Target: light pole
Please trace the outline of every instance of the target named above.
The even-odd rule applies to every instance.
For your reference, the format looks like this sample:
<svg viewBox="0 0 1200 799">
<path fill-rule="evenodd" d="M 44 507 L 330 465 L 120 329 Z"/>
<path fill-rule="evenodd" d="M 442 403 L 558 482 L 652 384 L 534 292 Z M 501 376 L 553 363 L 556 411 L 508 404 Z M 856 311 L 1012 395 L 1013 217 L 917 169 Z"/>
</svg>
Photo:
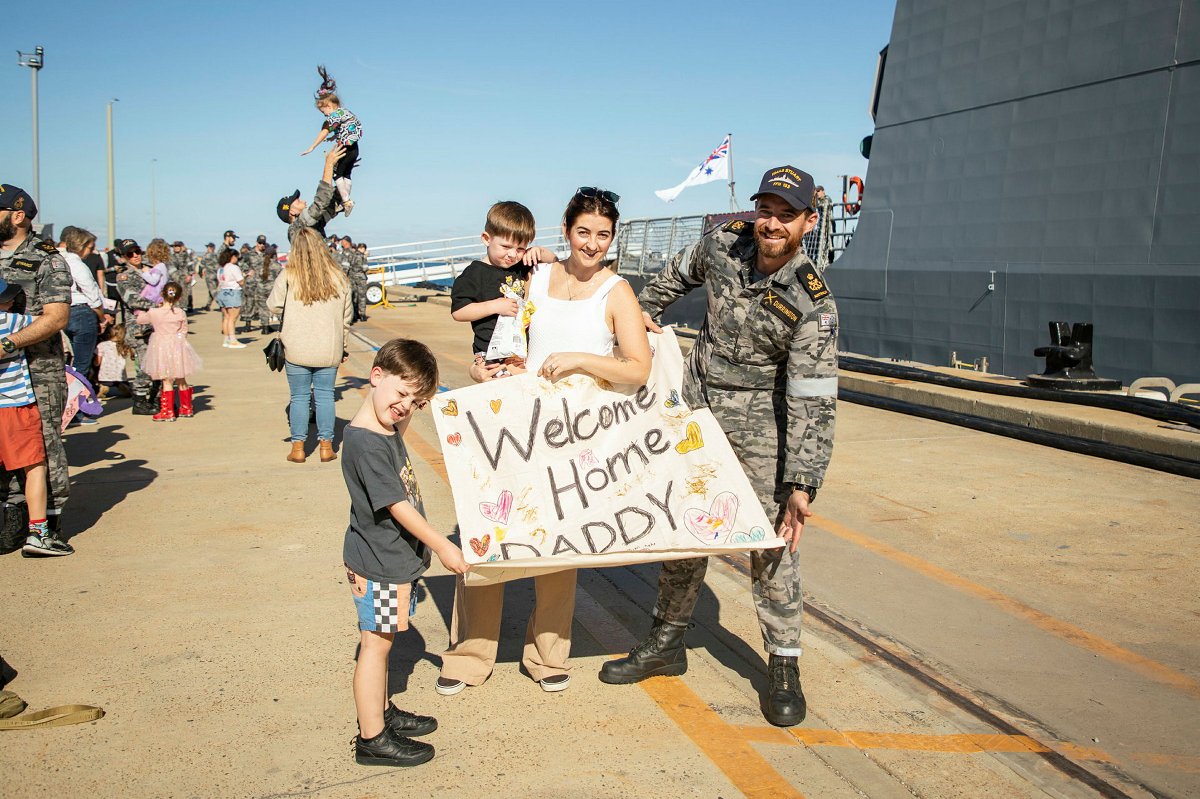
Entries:
<svg viewBox="0 0 1200 799">
<path fill-rule="evenodd" d="M 31 68 L 32 78 L 32 115 L 33 163 L 32 168 L 33 198 L 35 204 L 41 211 L 39 161 L 39 121 L 38 98 L 38 74 L 44 63 L 44 48 L 38 45 L 33 53 L 18 52 L 18 65 Z M 46 219 L 43 213 L 42 220 Z"/>
<path fill-rule="evenodd" d="M 151 159 L 151 188 L 152 210 L 152 238 L 157 238 L 156 221 L 156 167 L 157 159 Z"/>
<path fill-rule="evenodd" d="M 113 148 L 113 103 L 118 102 L 118 98 L 113 98 L 107 105 L 107 172 L 108 194 L 108 217 L 107 242 L 112 243 L 115 239 L 115 194 Z"/>
</svg>

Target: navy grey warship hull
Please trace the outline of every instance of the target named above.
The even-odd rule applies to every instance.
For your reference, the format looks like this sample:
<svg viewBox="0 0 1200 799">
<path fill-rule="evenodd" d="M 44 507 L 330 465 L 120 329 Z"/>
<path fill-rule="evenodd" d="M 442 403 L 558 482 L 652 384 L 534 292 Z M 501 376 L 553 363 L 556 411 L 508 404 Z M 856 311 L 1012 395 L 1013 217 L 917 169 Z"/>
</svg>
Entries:
<svg viewBox="0 0 1200 799">
<path fill-rule="evenodd" d="M 1048 342 L 1049 321 L 1094 322 L 1096 373 L 1127 382 L 1150 374 L 1188 383 L 1200 380 L 1200 3 L 1195 0 L 1100 0 L 1062 3 L 973 0 L 899 0 L 880 80 L 864 202 L 853 241 L 825 275 L 839 302 L 842 350 L 944 365 L 954 350 L 961 361 L 987 356 L 991 370 L 1017 376 L 1041 370 L 1033 349 Z"/>
</svg>

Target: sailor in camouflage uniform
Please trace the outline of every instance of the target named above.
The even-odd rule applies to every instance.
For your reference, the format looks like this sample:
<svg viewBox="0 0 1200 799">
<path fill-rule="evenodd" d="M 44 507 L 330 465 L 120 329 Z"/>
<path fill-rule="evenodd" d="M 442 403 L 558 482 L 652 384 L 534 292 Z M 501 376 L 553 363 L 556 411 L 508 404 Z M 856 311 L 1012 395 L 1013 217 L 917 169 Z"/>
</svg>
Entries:
<svg viewBox="0 0 1200 799">
<path fill-rule="evenodd" d="M 304 227 L 312 227 L 322 238 L 326 238 L 325 225 L 342 210 L 342 206 L 335 198 L 335 193 L 332 181 L 334 168 L 337 161 L 345 152 L 345 148 L 339 145 L 332 148 L 326 155 L 323 174 L 310 205 L 301 199 L 299 190 L 283 197 L 278 201 L 276 211 L 281 221 L 288 225 L 288 241 L 292 241 L 297 230 Z"/>
<path fill-rule="evenodd" d="M 252 322 L 258 321 L 261 331 L 265 326 L 262 315 L 266 313 L 265 304 L 266 296 L 262 277 L 266 239 L 265 235 L 259 235 L 254 248 L 247 251 L 238 261 L 244 275 L 242 317 L 244 324 L 243 332 L 250 332 Z"/>
<path fill-rule="evenodd" d="M 277 246 L 269 244 L 264 248 L 263 257 L 267 273 L 267 278 L 263 286 L 263 293 L 264 299 L 261 310 L 261 326 L 265 333 L 275 332 L 272 323 L 272 316 L 265 300 L 269 296 L 282 269 L 278 256 Z"/>
<path fill-rule="evenodd" d="M 70 555 L 74 549 L 61 539 L 61 513 L 69 495 L 68 465 L 60 428 L 67 397 L 64 351 L 60 332 L 66 327 L 71 303 L 72 278 L 66 262 L 53 241 L 45 241 L 32 232 L 32 221 L 38 212 L 33 198 L 20 188 L 0 183 L 0 248 L 7 244 L 12 250 L 0 249 L 0 277 L 24 290 L 24 313 L 36 317 L 33 323 L 9 337 L 0 338 L 0 350 L 9 355 L 19 347 L 24 350 L 41 421 L 48 468 L 47 517 L 50 529 L 33 551 L 28 544 L 22 552 L 41 555 Z M 0 499 L 4 499 L 4 521 L 7 534 L 9 525 L 23 523 L 25 514 L 16 507 L 24 502 L 21 479 L 12 472 L 4 472 L 0 482 Z M 21 494 L 21 501 L 7 503 Z"/>
<path fill-rule="evenodd" d="M 208 294 L 208 298 L 204 310 L 209 312 L 215 299 L 218 283 L 218 266 L 217 255 L 214 243 L 207 243 L 205 252 L 199 259 L 199 271 L 204 280 Z"/>
<path fill-rule="evenodd" d="M 658 320 L 666 307 L 695 288 L 705 286 L 708 296 L 706 317 L 688 361 L 682 396 L 690 408 L 708 407 L 722 427 L 763 504 L 788 546 L 752 552 L 752 591 L 769 660 L 770 683 L 763 705 L 768 722 L 787 727 L 801 722 L 807 712 L 798 674 L 802 606 L 800 560 L 796 549 L 811 502 L 823 480 L 832 450 L 837 388 L 837 312 L 833 298 L 801 245 L 803 235 L 815 226 L 813 178 L 792 166 L 768 170 L 755 196 L 758 218 L 753 222 L 731 221 L 682 251 L 641 292 L 638 299 L 649 320 Z M 604 664 L 601 681 L 618 684 L 635 682 L 650 676 L 685 673 L 687 666 L 683 637 L 695 606 L 707 566 L 707 557 L 663 562 L 652 631 L 626 658 Z"/>
<path fill-rule="evenodd" d="M 193 310 L 192 289 L 190 278 L 193 272 L 192 255 L 187 251 L 183 242 L 176 239 L 171 245 L 172 249 L 168 266 L 168 273 L 169 279 L 179 283 L 182 289 L 182 295 L 178 303 L 188 311 Z"/>
<path fill-rule="evenodd" d="M 354 312 L 354 322 L 366 320 L 366 259 L 361 256 L 354 247 L 353 242 L 349 236 L 343 236 L 340 242 L 340 248 L 336 253 L 335 257 L 344 272 L 350 280 L 352 289 Z"/>
<path fill-rule="evenodd" d="M 141 272 L 143 251 L 135 240 L 127 239 L 121 242 L 121 251 L 126 263 L 122 271 L 117 275 L 117 286 L 124 312 L 125 343 L 134 351 L 136 364 L 134 377 L 131 383 L 133 396 L 132 413 L 136 415 L 153 415 L 159 410 L 155 403 L 159 384 L 145 372 L 143 367 L 152 326 L 137 323 L 135 316 L 138 310 L 148 310 L 153 307 L 153 303 L 140 295 L 146 285 Z"/>
</svg>

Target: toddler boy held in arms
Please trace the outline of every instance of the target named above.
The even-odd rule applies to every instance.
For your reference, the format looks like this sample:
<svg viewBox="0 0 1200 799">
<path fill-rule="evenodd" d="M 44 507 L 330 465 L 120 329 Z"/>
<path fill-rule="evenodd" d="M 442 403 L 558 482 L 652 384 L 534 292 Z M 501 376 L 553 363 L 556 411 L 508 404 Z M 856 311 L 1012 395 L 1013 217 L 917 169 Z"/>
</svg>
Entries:
<svg viewBox="0 0 1200 799">
<path fill-rule="evenodd" d="M 434 758 L 434 746 L 412 738 L 430 733 L 438 727 L 435 719 L 402 711 L 390 703 L 387 687 L 388 657 L 396 632 L 407 630 L 412 583 L 428 568 L 432 551 L 449 571 L 462 575 L 469 569 L 460 550 L 426 521 L 420 491 L 402 438 L 414 414 L 426 406 L 439 385 L 437 361 L 427 346 L 413 339 L 392 339 L 377 352 L 370 374 L 370 388 L 362 405 L 345 430 L 342 448 L 342 469 L 351 501 L 350 520 L 345 535 L 343 557 L 359 621 L 360 647 L 352 684 L 360 732 L 355 741 L 356 762 L 366 765 L 414 766 Z"/>
</svg>

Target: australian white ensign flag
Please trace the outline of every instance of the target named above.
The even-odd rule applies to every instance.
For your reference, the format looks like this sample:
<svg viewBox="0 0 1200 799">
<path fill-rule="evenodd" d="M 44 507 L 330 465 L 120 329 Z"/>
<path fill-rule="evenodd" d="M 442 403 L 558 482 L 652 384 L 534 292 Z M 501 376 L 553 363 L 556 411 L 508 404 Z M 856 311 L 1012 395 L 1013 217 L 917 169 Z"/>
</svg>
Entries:
<svg viewBox="0 0 1200 799">
<path fill-rule="evenodd" d="M 718 180 L 728 180 L 729 167 L 730 136 L 727 135 L 722 142 L 700 165 L 695 168 L 683 182 L 672 188 L 656 191 L 655 194 L 661 199 L 667 202 L 673 201 L 685 188 Z"/>
</svg>

